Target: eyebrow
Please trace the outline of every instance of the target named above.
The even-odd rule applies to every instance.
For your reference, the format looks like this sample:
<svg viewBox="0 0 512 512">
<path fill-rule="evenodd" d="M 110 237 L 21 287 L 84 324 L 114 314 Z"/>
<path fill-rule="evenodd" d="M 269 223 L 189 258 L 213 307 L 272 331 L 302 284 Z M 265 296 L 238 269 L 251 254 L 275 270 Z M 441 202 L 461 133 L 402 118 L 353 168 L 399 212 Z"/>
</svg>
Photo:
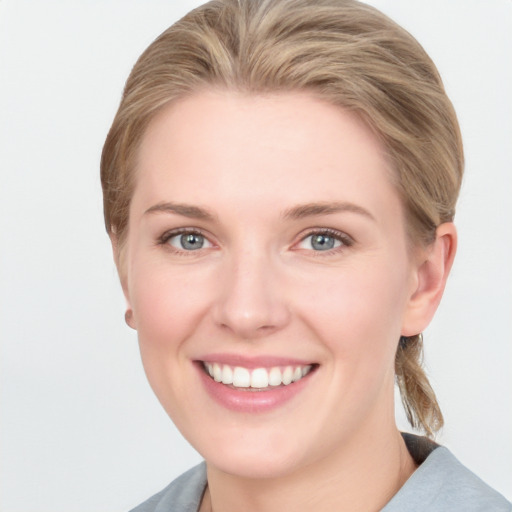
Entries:
<svg viewBox="0 0 512 512">
<path fill-rule="evenodd" d="M 162 202 L 164 203 L 159 203 L 151 207 L 144 212 L 144 215 L 154 213 L 174 213 L 185 217 L 203 220 L 214 220 L 214 215 L 207 210 L 203 208 L 192 205 L 168 202 Z"/>
<path fill-rule="evenodd" d="M 312 216 L 316 216 L 347 212 L 359 214 L 375 221 L 375 217 L 366 209 L 358 205 L 348 202 L 315 202 L 296 206 L 285 211 L 283 217 L 287 219 L 293 219 L 297 220 Z"/>
<path fill-rule="evenodd" d="M 295 206 L 284 211 L 282 218 L 287 219 L 298 220 L 313 216 L 317 216 L 348 212 L 362 215 L 372 220 L 375 220 L 374 216 L 366 209 L 358 205 L 347 202 L 313 202 Z M 194 219 L 205 220 L 214 220 L 215 216 L 208 210 L 197 206 L 181 203 L 163 202 L 155 205 L 147 209 L 144 214 L 161 213 L 171 213 Z"/>
</svg>

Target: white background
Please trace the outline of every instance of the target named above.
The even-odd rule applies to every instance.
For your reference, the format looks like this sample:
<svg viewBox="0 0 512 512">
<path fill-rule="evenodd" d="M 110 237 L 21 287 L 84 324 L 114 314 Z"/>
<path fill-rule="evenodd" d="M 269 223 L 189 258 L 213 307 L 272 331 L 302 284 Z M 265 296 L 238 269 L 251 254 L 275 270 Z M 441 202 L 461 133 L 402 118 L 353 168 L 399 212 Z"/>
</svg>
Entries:
<svg viewBox="0 0 512 512">
<path fill-rule="evenodd" d="M 126 77 L 137 56 L 161 31 L 199 2 L 162 0 L 58 1 L 0 0 L 0 279 L 1 479 L 0 508 L 3 512 L 94 512 L 127 510 L 161 488 L 200 458 L 182 439 L 153 396 L 141 370 L 135 333 L 123 324 L 124 305 L 103 224 L 98 168 L 102 143 L 114 115 Z M 438 65 L 461 121 L 468 165 L 457 216 L 461 245 L 441 309 L 426 336 L 428 370 L 445 414 L 446 426 L 440 438 L 460 460 L 512 500 L 512 337 L 509 324 L 512 316 L 512 207 L 512 0 L 373 0 L 375 4 L 412 32 L 422 43 Z"/>
</svg>

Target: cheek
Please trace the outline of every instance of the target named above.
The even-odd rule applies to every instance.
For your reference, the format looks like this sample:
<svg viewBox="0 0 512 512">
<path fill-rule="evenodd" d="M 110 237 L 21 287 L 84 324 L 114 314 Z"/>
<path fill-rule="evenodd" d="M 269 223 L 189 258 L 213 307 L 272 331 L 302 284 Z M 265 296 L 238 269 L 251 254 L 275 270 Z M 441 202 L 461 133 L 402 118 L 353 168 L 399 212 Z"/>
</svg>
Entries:
<svg viewBox="0 0 512 512">
<path fill-rule="evenodd" d="M 135 323 L 137 330 L 142 361 L 149 381 L 159 397 L 167 387 L 166 379 L 171 379 L 190 363 L 187 358 L 187 342 L 193 335 L 209 306 L 211 293 L 209 282 L 200 271 L 191 272 L 184 267 L 174 269 L 165 264 L 153 261 L 151 265 L 135 264 L 131 279 L 132 286 L 130 292 Z M 171 388 L 177 387 L 179 392 L 181 384 L 178 380 Z"/>
<path fill-rule="evenodd" d="M 393 410 L 394 363 L 396 348 L 400 334 L 402 317 L 405 305 L 404 281 L 406 276 L 396 274 L 391 266 L 368 265 L 363 271 L 356 269 L 341 274 L 315 293 L 304 309 L 309 326 L 328 351 L 332 365 L 327 366 L 332 370 L 327 391 L 331 402 L 343 404 L 337 417 L 337 424 L 349 429 L 358 425 L 361 419 L 374 411 L 377 424 L 381 415 Z M 347 417 L 352 418 L 346 425 Z"/>
<path fill-rule="evenodd" d="M 179 425 L 183 400 L 192 399 L 187 384 L 187 377 L 191 371 L 187 342 L 193 335 L 207 306 L 209 294 L 207 284 L 204 278 L 197 275 L 193 280 L 186 268 L 170 269 L 168 265 L 153 262 L 150 266 L 135 263 L 131 278 L 130 296 L 138 337 L 142 361 L 147 378 L 153 390 L 167 412 Z"/>
<path fill-rule="evenodd" d="M 301 309 L 307 322 L 338 360 L 354 368 L 360 364 L 377 365 L 383 361 L 387 364 L 394 359 L 394 353 L 400 334 L 403 316 L 405 311 L 407 283 L 406 265 L 395 264 L 391 261 L 374 261 L 370 260 L 363 265 L 344 268 L 332 273 L 320 288 L 311 283 L 304 286 L 315 292 L 307 294 L 309 299 L 303 302 Z"/>
</svg>

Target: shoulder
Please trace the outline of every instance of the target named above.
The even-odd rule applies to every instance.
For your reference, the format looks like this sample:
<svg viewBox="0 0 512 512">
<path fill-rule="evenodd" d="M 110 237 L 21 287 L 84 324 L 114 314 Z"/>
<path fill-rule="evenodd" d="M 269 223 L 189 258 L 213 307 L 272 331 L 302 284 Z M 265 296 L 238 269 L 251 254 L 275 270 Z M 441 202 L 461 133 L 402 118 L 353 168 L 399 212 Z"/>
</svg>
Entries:
<svg viewBox="0 0 512 512">
<path fill-rule="evenodd" d="M 197 512 L 206 484 L 206 467 L 204 461 L 180 476 L 164 489 L 139 505 L 129 512 L 167 512 L 172 510 L 182 512 Z"/>
<path fill-rule="evenodd" d="M 382 512 L 399 512 L 413 510 L 417 512 L 428 511 L 445 512 L 488 512 L 492 511 L 501 512 L 512 512 L 512 504 L 501 495 L 486 484 L 477 476 L 459 462 L 447 448 L 440 446 L 434 448 L 405 484 L 389 503 L 385 506 Z"/>
</svg>

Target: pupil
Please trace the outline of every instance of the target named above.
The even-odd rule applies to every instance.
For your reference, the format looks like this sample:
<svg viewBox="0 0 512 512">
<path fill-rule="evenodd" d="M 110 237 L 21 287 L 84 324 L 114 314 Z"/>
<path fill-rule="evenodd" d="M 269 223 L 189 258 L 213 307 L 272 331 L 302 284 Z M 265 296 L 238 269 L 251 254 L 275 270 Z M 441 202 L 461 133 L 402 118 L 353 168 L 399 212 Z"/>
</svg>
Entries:
<svg viewBox="0 0 512 512">
<path fill-rule="evenodd" d="M 181 242 L 183 249 L 194 250 L 200 249 L 203 245 L 204 241 L 202 236 L 196 234 L 191 233 L 187 234 L 183 234 L 181 237 Z"/>
<path fill-rule="evenodd" d="M 327 235 L 315 235 L 312 239 L 312 247 L 316 250 L 328 250 L 333 248 L 335 242 L 334 238 Z"/>
</svg>

